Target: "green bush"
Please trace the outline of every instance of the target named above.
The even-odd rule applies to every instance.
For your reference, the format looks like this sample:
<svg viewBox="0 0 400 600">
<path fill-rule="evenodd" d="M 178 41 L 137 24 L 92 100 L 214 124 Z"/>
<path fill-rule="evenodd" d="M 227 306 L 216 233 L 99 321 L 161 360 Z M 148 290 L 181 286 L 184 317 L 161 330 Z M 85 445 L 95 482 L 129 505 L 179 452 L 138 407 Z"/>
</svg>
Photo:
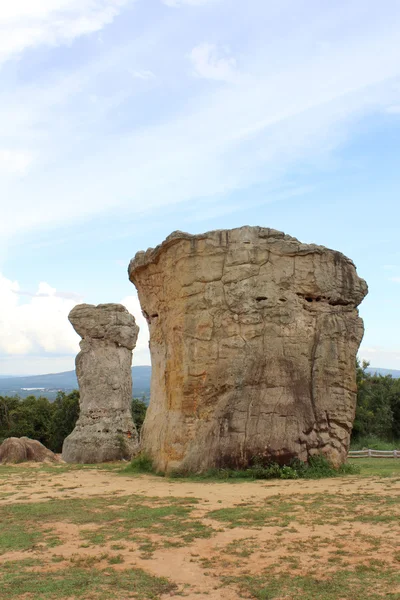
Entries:
<svg viewBox="0 0 400 600">
<path fill-rule="evenodd" d="M 131 462 L 124 470 L 124 472 L 141 473 L 154 473 L 153 464 L 152 459 L 148 455 L 140 453 L 139 455 L 133 458 Z"/>
</svg>

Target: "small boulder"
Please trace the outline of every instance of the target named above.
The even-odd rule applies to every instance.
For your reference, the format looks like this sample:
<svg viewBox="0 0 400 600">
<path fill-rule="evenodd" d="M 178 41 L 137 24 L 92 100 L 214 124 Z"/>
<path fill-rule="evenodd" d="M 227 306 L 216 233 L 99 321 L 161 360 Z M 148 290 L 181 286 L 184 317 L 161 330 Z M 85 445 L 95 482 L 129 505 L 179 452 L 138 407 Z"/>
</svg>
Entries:
<svg viewBox="0 0 400 600">
<path fill-rule="evenodd" d="M 58 460 L 57 456 L 38 441 L 25 437 L 18 438 L 14 437 L 11 437 L 4 440 L 0 447 L 0 464 L 10 464 L 21 463 L 26 461 L 39 462 L 57 462 Z"/>
</svg>

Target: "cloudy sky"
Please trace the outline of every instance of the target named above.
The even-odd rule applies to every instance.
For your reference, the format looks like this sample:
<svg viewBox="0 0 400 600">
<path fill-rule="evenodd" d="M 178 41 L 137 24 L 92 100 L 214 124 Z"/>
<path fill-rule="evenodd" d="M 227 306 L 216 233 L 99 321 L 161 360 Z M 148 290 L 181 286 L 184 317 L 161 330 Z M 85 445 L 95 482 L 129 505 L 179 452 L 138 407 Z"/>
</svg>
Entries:
<svg viewBox="0 0 400 600">
<path fill-rule="evenodd" d="M 316 0 L 40 0 L 16 0 L 0 3 L 0 375 L 56 372 L 72 369 L 79 342 L 66 317 L 76 303 L 124 302 L 143 327 L 133 364 L 149 364 L 146 326 L 125 269 L 137 250 L 156 245 L 175 229 L 197 232 L 249 224 L 278 228 L 306 242 L 318 243 L 344 252 L 355 261 L 359 274 L 367 280 L 371 291 L 360 309 L 367 329 L 359 355 L 378 367 L 400 368 L 400 6 L 398 0 L 338 0 L 329 3 Z"/>
</svg>

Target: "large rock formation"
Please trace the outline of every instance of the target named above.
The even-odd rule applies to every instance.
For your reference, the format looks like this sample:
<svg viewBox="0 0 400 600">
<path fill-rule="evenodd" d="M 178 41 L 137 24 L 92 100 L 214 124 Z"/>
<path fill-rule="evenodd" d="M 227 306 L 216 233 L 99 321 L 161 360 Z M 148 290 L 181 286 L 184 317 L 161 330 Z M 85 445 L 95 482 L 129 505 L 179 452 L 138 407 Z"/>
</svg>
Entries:
<svg viewBox="0 0 400 600">
<path fill-rule="evenodd" d="M 131 366 L 132 358 L 132 351 L 136 344 L 139 329 L 134 318 L 121 304 L 103 304 L 97 306 L 82 304 L 73 308 L 69 315 L 69 319 L 74 328 L 83 339 L 80 343 L 81 350 L 76 358 L 76 370 L 80 391 L 80 415 L 74 430 L 64 441 L 62 455 L 64 461 L 72 463 L 95 463 L 130 458 L 138 448 L 138 435 L 131 416 L 132 386 Z"/>
<path fill-rule="evenodd" d="M 0 446 L 0 464 L 9 464 L 27 462 L 25 461 L 52 463 L 53 462 L 58 462 L 58 457 L 51 451 L 38 441 L 25 437 L 18 438 L 14 437 L 6 438 Z"/>
<path fill-rule="evenodd" d="M 312 454 L 323 453 L 335 464 L 340 464 L 346 457 L 356 404 L 355 357 L 363 334 L 363 324 L 356 307 L 367 293 L 367 284 L 358 277 L 353 262 L 340 253 L 320 246 L 302 244 L 296 239 L 275 230 L 258 227 L 243 227 L 238 229 L 214 231 L 199 235 L 174 232 L 157 248 L 137 253 L 129 267 L 129 278 L 137 287 L 142 308 L 149 324 L 152 365 L 151 400 L 142 432 L 142 449 L 152 457 L 158 469 L 198 471 L 215 466 L 243 467 L 256 459 L 286 462 L 295 456 L 305 461 Z"/>
</svg>

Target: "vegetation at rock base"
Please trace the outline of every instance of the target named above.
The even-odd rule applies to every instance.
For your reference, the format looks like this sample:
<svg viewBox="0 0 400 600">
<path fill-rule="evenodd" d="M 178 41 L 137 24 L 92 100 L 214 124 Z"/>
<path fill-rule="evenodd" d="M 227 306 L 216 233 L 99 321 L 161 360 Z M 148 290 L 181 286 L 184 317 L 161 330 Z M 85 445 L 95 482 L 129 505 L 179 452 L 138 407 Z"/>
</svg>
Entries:
<svg viewBox="0 0 400 600">
<path fill-rule="evenodd" d="M 357 465 L 346 463 L 342 465 L 337 469 L 333 468 L 326 458 L 320 455 L 317 455 L 310 458 L 309 462 L 305 463 L 299 460 L 294 460 L 288 465 L 281 466 L 273 462 L 269 464 L 259 464 L 256 462 L 250 467 L 243 469 L 213 468 L 203 473 L 195 474 L 182 471 L 171 472 L 169 475 L 172 479 L 177 479 L 184 478 L 194 480 L 230 480 L 235 481 L 239 480 L 276 479 L 318 479 L 328 477 L 334 477 L 359 473 L 359 469 Z M 138 474 L 141 473 L 151 473 L 157 475 L 164 476 L 164 474 L 158 473 L 153 469 L 151 458 L 144 454 L 140 454 L 131 460 L 131 464 L 124 469 L 124 473 Z"/>
</svg>

